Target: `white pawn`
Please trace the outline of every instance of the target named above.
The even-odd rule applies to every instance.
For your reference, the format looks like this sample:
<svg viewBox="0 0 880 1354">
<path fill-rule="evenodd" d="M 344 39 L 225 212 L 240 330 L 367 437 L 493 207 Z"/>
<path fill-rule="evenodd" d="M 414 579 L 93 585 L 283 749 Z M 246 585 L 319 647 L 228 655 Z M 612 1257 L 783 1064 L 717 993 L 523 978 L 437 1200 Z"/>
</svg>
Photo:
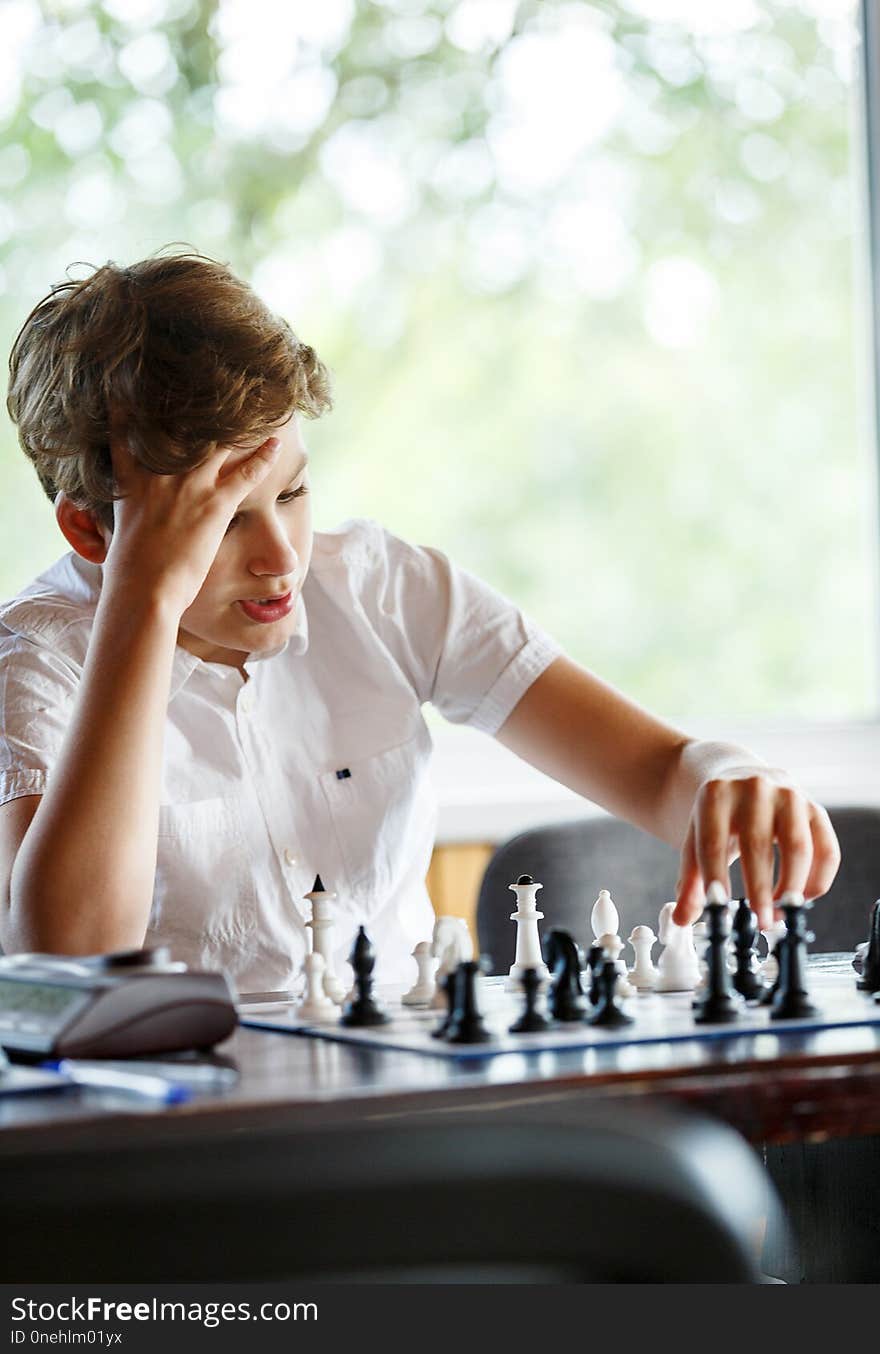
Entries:
<svg viewBox="0 0 880 1354">
<path fill-rule="evenodd" d="M 767 945 L 767 955 L 759 967 L 760 976 L 767 984 L 772 986 L 777 981 L 779 970 L 779 964 L 775 952 L 781 938 L 786 934 L 787 925 L 784 919 L 779 919 L 772 922 L 770 926 L 761 932 Z"/>
<path fill-rule="evenodd" d="M 324 962 L 324 992 L 335 1004 L 341 1004 L 346 998 L 346 989 L 332 968 L 332 943 L 330 938 L 334 925 L 332 914 L 332 904 L 337 896 L 335 892 L 325 890 L 320 875 L 316 875 L 312 890 L 303 896 L 312 903 L 312 919 L 305 923 L 307 928 L 311 929 L 313 941 L 313 951 L 321 955 Z"/>
<path fill-rule="evenodd" d="M 658 971 L 651 958 L 651 954 L 656 938 L 651 928 L 643 924 L 634 928 L 629 938 L 629 942 L 635 954 L 635 963 L 629 975 L 630 982 L 640 991 L 653 990 L 658 980 Z"/>
<path fill-rule="evenodd" d="M 739 905 L 739 899 L 726 897 L 726 891 L 722 890 L 718 897 L 727 899 L 731 924 L 726 943 L 726 960 L 728 971 L 732 974 L 736 973 L 737 964 L 735 950 L 736 937 L 733 928 L 733 921 Z M 707 891 L 707 901 L 709 896 Z"/>
<path fill-rule="evenodd" d="M 435 985 L 434 972 L 439 960 L 431 953 L 431 941 L 421 941 L 415 947 L 411 955 L 416 961 L 418 972 L 417 980 L 413 987 L 401 997 L 402 1004 L 410 1006 L 427 1006 L 435 995 Z"/>
<path fill-rule="evenodd" d="M 531 876 L 524 874 L 519 877 L 517 882 L 509 885 L 510 890 L 515 892 L 517 899 L 517 908 L 510 918 L 517 923 L 515 960 L 504 983 L 506 989 L 520 990 L 524 968 L 532 967 L 537 970 L 539 979 L 544 983 L 549 983 L 550 974 L 543 960 L 537 922 L 545 916 L 537 908 L 536 898 L 537 890 L 543 888 L 542 884 L 534 881 Z"/>
<path fill-rule="evenodd" d="M 305 957 L 304 966 L 306 984 L 305 997 L 296 1009 L 296 1014 L 300 1019 L 310 1021 L 325 1021 L 335 1017 L 336 1011 L 334 1003 L 326 993 L 324 985 L 325 963 L 323 956 L 318 952 L 312 952 Z"/>
<path fill-rule="evenodd" d="M 610 893 L 607 889 L 601 889 L 591 911 L 591 925 L 596 940 L 600 943 L 603 936 L 610 934 L 617 935 L 619 924 L 619 919 L 617 910 Z"/>
<path fill-rule="evenodd" d="M 620 998 L 636 996 L 636 989 L 628 980 L 625 962 L 620 959 L 623 943 L 620 937 L 614 934 L 608 933 L 599 937 L 599 943 L 617 970 L 619 976 L 615 988 L 615 995 Z"/>
<path fill-rule="evenodd" d="M 692 925 L 692 935 L 698 960 L 700 975 L 696 990 L 703 990 L 706 986 L 708 978 L 708 963 L 706 958 L 709 942 L 707 922 L 700 921 Z"/>
<path fill-rule="evenodd" d="M 450 915 L 444 915 L 437 918 L 434 925 L 430 953 L 440 961 L 435 977 L 436 985 L 434 995 L 430 1003 L 431 1009 L 446 1009 L 447 1003 L 443 980 L 463 962 L 473 959 L 473 944 L 467 923 L 463 918 Z"/>
<path fill-rule="evenodd" d="M 691 925 L 679 926 L 671 918 L 677 903 L 671 900 L 661 909 L 658 930 L 659 941 L 665 946 L 658 962 L 658 979 L 656 990 L 660 992 L 693 991 L 700 980 L 699 962 L 694 945 Z"/>
</svg>

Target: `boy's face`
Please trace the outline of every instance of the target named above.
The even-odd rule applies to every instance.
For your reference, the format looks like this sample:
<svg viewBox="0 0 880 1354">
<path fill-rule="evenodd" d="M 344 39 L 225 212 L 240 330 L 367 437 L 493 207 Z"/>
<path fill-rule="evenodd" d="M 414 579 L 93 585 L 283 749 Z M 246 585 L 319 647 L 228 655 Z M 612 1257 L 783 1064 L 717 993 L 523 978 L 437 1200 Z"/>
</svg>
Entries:
<svg viewBox="0 0 880 1354">
<path fill-rule="evenodd" d="M 296 624 L 298 598 L 310 564 L 313 539 L 312 518 L 308 488 L 307 455 L 295 416 L 271 434 L 281 441 L 281 451 L 268 476 L 241 502 L 198 595 L 182 616 L 178 637 L 179 646 L 203 660 L 241 668 L 249 654 L 274 650 L 293 634 Z M 231 457 L 229 464 L 246 457 L 264 438 Z M 278 599 L 274 608 L 255 605 L 263 599 Z"/>
</svg>

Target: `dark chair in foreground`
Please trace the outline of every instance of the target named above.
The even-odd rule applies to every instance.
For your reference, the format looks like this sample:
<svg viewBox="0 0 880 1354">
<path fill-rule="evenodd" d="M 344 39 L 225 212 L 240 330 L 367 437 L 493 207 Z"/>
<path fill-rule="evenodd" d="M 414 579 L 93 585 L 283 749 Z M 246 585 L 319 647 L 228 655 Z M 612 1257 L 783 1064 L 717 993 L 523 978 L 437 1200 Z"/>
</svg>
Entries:
<svg viewBox="0 0 880 1354">
<path fill-rule="evenodd" d="M 5 1158 L 0 1169 L 10 1282 L 221 1282 L 303 1278 L 336 1282 L 733 1282 L 760 1282 L 755 1244 L 762 1214 L 775 1207 L 756 1156 L 734 1132 L 719 1124 L 685 1112 L 650 1111 L 634 1105 L 623 1114 L 580 1112 L 577 1122 L 480 1118 L 475 1124 L 452 1117 L 439 1127 L 417 1123 L 221 1137 L 210 1145 L 125 1146 L 109 1153 L 84 1150 L 73 1173 L 69 1157 L 25 1153 L 21 1161 Z"/>
<path fill-rule="evenodd" d="M 571 932 L 580 947 L 588 947 L 593 938 L 589 922 L 591 908 L 601 888 L 609 888 L 619 911 L 624 942 L 635 925 L 650 925 L 656 932 L 660 907 L 674 897 L 679 869 L 679 851 L 620 819 L 605 816 L 524 831 L 500 846 L 490 860 L 481 887 L 477 910 L 477 926 L 480 949 L 492 959 L 493 972 L 506 972 L 513 960 L 515 929 L 509 919 L 516 901 L 508 886 L 525 872 L 543 884 L 537 903 L 545 915 L 544 928 L 559 926 Z M 817 903 L 810 915 L 810 926 L 816 935 L 813 952 L 852 951 L 867 935 L 871 906 L 880 893 L 880 808 L 849 807 L 829 810 L 842 850 L 842 865 L 829 893 Z M 730 869 L 733 896 L 744 893 L 738 862 Z"/>
</svg>

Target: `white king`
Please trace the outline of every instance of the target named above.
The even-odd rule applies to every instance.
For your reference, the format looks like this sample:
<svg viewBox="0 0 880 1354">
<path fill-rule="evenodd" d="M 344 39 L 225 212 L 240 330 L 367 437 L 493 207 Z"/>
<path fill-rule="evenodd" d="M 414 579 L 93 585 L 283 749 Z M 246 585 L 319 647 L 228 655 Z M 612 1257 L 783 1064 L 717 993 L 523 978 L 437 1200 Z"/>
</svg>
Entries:
<svg viewBox="0 0 880 1354">
<path fill-rule="evenodd" d="M 332 916 L 332 903 L 336 898 L 336 893 L 325 890 L 319 874 L 310 892 L 303 896 L 312 903 L 312 918 L 305 925 L 312 930 L 313 944 L 313 952 L 320 955 L 324 961 L 323 974 L 323 988 L 327 997 L 337 1004 L 342 1004 L 347 990 L 332 969 L 332 947 L 329 935 L 335 925 Z"/>
<path fill-rule="evenodd" d="M 542 982 L 549 982 L 549 972 L 543 961 L 538 928 L 538 923 L 545 915 L 537 910 L 536 895 L 542 884 L 534 882 L 530 875 L 521 875 L 516 882 L 508 886 L 517 895 L 517 909 L 510 918 L 517 923 L 517 934 L 515 960 L 509 971 L 505 987 L 519 987 L 525 968 L 535 967 Z"/>
</svg>

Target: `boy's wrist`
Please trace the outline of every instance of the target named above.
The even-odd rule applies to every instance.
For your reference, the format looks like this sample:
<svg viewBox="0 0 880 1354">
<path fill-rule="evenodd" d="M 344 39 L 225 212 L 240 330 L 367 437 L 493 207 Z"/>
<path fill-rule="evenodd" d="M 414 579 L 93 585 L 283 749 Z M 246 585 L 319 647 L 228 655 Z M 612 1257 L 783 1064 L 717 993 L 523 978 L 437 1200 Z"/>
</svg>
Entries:
<svg viewBox="0 0 880 1354">
<path fill-rule="evenodd" d="M 123 611 L 127 617 L 135 619 L 139 624 L 167 629 L 175 639 L 184 607 L 174 598 L 170 589 L 164 589 L 157 585 L 146 588 L 141 583 L 131 583 L 125 579 L 105 573 L 98 607 L 103 613 L 109 609 Z"/>
</svg>

